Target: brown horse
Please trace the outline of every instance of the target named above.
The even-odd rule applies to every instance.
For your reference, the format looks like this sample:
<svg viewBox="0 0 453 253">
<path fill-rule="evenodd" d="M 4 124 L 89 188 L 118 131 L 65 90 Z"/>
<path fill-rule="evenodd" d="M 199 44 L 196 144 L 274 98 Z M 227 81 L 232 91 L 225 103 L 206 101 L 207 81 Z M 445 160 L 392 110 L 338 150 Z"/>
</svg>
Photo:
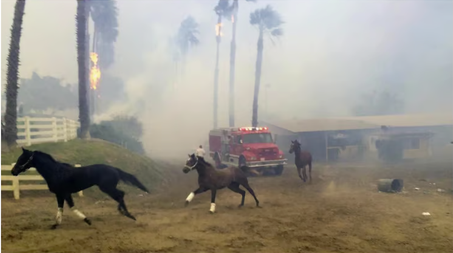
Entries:
<svg viewBox="0 0 453 253">
<path fill-rule="evenodd" d="M 184 174 L 196 169 L 198 173 L 198 180 L 199 188 L 189 194 L 186 200 L 186 206 L 191 202 L 195 195 L 211 190 L 211 205 L 210 212 L 215 213 L 215 201 L 217 190 L 227 187 L 234 192 L 242 195 L 240 207 L 244 205 L 245 196 L 246 192 L 240 188 L 241 185 L 253 196 L 256 202 L 256 206 L 259 207 L 259 202 L 252 188 L 248 185 L 248 180 L 243 170 L 233 166 L 222 169 L 217 169 L 207 162 L 202 157 L 198 157 L 192 154 L 187 161 L 183 169 Z"/>
<path fill-rule="evenodd" d="M 289 152 L 290 154 L 295 153 L 295 162 L 298 172 L 300 178 L 305 182 L 307 177 L 306 172 L 306 167 L 308 164 L 309 168 L 309 180 L 311 184 L 312 178 L 311 174 L 312 168 L 312 156 L 310 152 L 306 151 L 301 151 L 300 143 L 296 140 L 292 141 Z M 301 173 L 301 168 L 302 170 L 302 176 Z"/>
</svg>

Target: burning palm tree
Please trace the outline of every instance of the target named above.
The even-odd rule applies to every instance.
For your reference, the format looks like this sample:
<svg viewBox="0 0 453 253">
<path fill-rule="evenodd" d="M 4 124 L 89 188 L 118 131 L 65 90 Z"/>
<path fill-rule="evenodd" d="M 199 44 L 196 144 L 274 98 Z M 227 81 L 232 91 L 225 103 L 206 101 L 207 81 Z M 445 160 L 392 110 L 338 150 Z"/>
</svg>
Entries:
<svg viewBox="0 0 453 253">
<path fill-rule="evenodd" d="M 98 86 L 100 82 L 101 74 L 101 69 L 104 70 L 111 66 L 114 61 L 114 44 L 118 36 L 118 12 L 115 0 L 89 0 L 89 13 L 94 23 L 94 27 L 91 53 L 87 50 L 87 56 L 89 52 L 89 59 L 91 59 L 91 67 L 89 76 L 91 92 L 90 91 L 91 116 L 97 111 L 98 104 L 97 101 L 100 96 Z"/>
<path fill-rule="evenodd" d="M 279 13 L 274 10 L 269 4 L 264 8 L 256 10 L 250 14 L 250 24 L 258 28 L 259 34 L 257 45 L 257 57 L 256 61 L 255 82 L 253 102 L 252 125 L 254 127 L 258 126 L 258 102 L 260 86 L 261 76 L 262 63 L 263 59 L 263 42 L 265 34 L 269 36 L 272 41 L 272 37 L 279 37 L 283 35 L 283 30 L 281 27 L 284 22 L 283 21 Z"/>
<path fill-rule="evenodd" d="M 229 4 L 229 0 L 220 0 L 214 10 L 218 17 L 217 25 L 215 26 L 216 30 L 216 43 L 217 41 L 216 58 L 214 78 L 214 88 L 213 111 L 213 119 L 214 129 L 216 129 L 218 124 L 218 118 L 217 114 L 218 108 L 218 90 L 219 68 L 219 51 L 221 39 L 223 35 L 222 30 L 223 23 L 222 25 L 222 17 L 226 16 L 226 17 L 230 16 L 232 10 Z"/>
<path fill-rule="evenodd" d="M 5 139 L 8 146 L 12 147 L 16 145 L 17 135 L 17 107 L 18 85 L 19 65 L 20 43 L 21 35 L 25 4 L 26 0 L 17 0 L 14 9 L 14 17 L 11 32 L 10 46 L 7 61 L 7 75 L 6 98 L 5 127 Z"/>
</svg>

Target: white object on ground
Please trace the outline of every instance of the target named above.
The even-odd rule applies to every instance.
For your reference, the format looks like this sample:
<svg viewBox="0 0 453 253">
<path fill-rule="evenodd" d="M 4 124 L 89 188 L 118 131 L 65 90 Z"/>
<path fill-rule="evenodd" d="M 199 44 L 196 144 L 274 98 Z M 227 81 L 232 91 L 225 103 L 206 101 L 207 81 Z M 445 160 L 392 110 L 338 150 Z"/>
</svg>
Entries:
<svg viewBox="0 0 453 253">
<path fill-rule="evenodd" d="M 415 189 L 417 191 L 421 189 L 417 187 L 413 189 Z"/>
<path fill-rule="evenodd" d="M 430 213 L 428 212 L 423 212 L 422 215 L 426 216 L 430 216 Z"/>
</svg>

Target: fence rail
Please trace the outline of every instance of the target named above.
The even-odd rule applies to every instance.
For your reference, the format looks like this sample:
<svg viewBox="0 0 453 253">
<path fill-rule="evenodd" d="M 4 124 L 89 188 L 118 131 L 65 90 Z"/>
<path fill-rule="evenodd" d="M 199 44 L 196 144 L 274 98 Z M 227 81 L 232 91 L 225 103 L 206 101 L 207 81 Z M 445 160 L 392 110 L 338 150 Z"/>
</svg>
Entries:
<svg viewBox="0 0 453 253">
<path fill-rule="evenodd" d="M 77 129 L 81 124 L 77 121 L 64 118 L 40 118 L 30 117 L 25 117 L 17 118 L 18 138 L 17 143 L 27 146 L 38 143 L 66 141 L 77 138 Z"/>
<path fill-rule="evenodd" d="M 1 191 L 13 191 L 14 199 L 20 199 L 20 190 L 48 190 L 47 184 L 20 184 L 20 181 L 44 181 L 44 178 L 40 175 L 23 175 L 15 176 L 5 175 L 1 175 L 1 181 L 9 181 L 13 183 L 10 185 L 1 185 Z M 11 165 L 1 165 L 1 171 L 10 171 L 14 165 L 14 163 Z M 81 198 L 83 195 L 83 190 L 77 193 Z M 36 168 L 31 168 L 27 171 L 36 171 Z M 76 163 L 75 167 L 80 167 L 82 166 Z"/>
</svg>

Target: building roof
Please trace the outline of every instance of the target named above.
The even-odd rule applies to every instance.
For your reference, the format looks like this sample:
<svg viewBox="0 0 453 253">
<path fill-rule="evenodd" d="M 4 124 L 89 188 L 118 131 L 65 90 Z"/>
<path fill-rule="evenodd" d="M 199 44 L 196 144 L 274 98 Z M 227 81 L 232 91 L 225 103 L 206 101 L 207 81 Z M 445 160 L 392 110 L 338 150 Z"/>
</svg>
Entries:
<svg viewBox="0 0 453 253">
<path fill-rule="evenodd" d="M 272 125 L 295 133 L 300 132 L 336 131 L 348 130 L 377 129 L 384 125 L 390 127 L 413 127 L 436 126 L 453 126 L 453 114 L 449 113 L 436 113 L 434 114 L 415 114 L 393 115 L 372 116 L 354 117 L 331 118 L 321 119 L 310 119 L 288 120 L 284 120 L 260 122 L 266 125 Z"/>
<path fill-rule="evenodd" d="M 339 118 L 337 119 L 352 120 L 358 120 L 366 122 L 372 124 L 399 127 L 409 127 L 438 126 L 449 125 L 453 126 L 453 113 L 436 113 L 434 114 L 413 114 L 391 115 L 374 116 L 352 117 Z"/>
<path fill-rule="evenodd" d="M 280 121 L 272 122 L 274 121 L 263 122 L 264 124 L 268 124 L 272 125 L 288 130 L 292 132 L 307 132 L 330 131 L 352 130 L 369 129 L 377 129 L 381 126 L 372 124 L 357 120 L 331 119 L 306 119 L 302 120 L 292 120 Z"/>
</svg>

